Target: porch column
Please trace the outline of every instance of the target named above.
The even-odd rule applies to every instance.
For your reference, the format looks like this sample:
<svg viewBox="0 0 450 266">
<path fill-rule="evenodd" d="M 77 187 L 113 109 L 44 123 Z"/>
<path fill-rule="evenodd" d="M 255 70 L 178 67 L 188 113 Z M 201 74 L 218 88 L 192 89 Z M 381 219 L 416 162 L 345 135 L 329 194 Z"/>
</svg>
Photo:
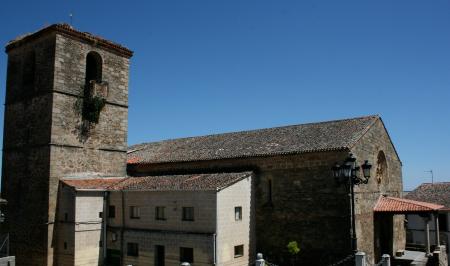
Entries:
<svg viewBox="0 0 450 266">
<path fill-rule="evenodd" d="M 424 219 L 426 223 L 426 254 L 427 256 L 431 254 L 430 251 L 430 234 L 429 230 L 430 228 L 429 224 L 430 218 L 429 216 L 425 217 Z"/>
<path fill-rule="evenodd" d="M 437 211 L 435 214 L 434 212 L 435 220 L 435 235 L 436 243 L 436 247 L 437 249 L 440 245 L 439 232 L 439 216 Z"/>
</svg>

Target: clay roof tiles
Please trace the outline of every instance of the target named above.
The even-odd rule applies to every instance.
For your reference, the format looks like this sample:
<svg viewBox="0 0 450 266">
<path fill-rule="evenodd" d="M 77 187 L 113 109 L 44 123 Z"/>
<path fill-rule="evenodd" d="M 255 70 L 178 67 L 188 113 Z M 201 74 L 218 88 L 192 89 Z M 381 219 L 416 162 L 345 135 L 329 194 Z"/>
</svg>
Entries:
<svg viewBox="0 0 450 266">
<path fill-rule="evenodd" d="M 380 117 L 376 115 L 357 118 L 296 125 L 255 130 L 185 138 L 140 144 L 129 147 L 128 156 L 128 164 L 140 164 L 193 161 L 262 156 L 289 154 L 323 151 L 343 150 L 351 148 Z"/>
<path fill-rule="evenodd" d="M 252 172 L 234 172 L 232 173 L 221 173 L 199 174 L 174 175 L 156 176 L 131 177 L 123 178 L 103 178 L 69 179 L 63 179 L 62 182 L 66 185 L 73 187 L 78 190 L 96 190 L 113 191 L 117 190 L 138 191 L 216 191 L 227 187 L 247 177 L 251 176 Z"/>
<path fill-rule="evenodd" d="M 133 55 L 133 52 L 127 48 L 121 45 L 92 34 L 91 33 L 78 31 L 68 24 L 62 23 L 64 24 L 54 24 L 43 28 L 35 32 L 21 36 L 15 39 L 10 41 L 6 46 L 6 50 L 7 52 L 12 49 L 19 46 L 28 41 L 36 38 L 50 32 L 55 32 L 78 39 L 109 50 L 129 58 Z"/>
<path fill-rule="evenodd" d="M 65 185 L 73 187 L 77 189 L 78 190 L 105 190 L 111 186 L 124 180 L 126 178 L 78 178 L 80 179 L 75 178 L 73 179 L 63 179 L 61 180 Z"/>
<path fill-rule="evenodd" d="M 437 204 L 444 205 L 446 210 L 450 210 L 450 182 L 441 182 L 437 183 L 424 183 L 419 186 L 415 189 L 407 194 L 405 198 L 413 200 L 425 201 L 430 202 Z"/>
<path fill-rule="evenodd" d="M 430 212 L 438 210 L 443 208 L 445 206 L 431 203 L 412 200 L 393 197 L 385 196 L 380 196 L 374 208 L 374 212 L 402 213 Z"/>
</svg>

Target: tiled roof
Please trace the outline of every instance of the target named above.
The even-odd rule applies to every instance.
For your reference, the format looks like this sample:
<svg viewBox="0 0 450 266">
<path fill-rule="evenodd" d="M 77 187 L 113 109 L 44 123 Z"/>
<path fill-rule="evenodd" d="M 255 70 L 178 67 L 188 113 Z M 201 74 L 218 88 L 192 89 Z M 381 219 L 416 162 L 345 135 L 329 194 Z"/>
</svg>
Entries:
<svg viewBox="0 0 450 266">
<path fill-rule="evenodd" d="M 229 186 L 241 180 L 250 176 L 253 172 L 236 172 L 232 173 L 220 173 L 200 174 L 178 175 L 152 176 L 137 177 L 117 178 L 93 178 L 71 179 L 62 179 L 61 181 L 66 185 L 73 187 L 78 190 L 103 190 L 107 191 L 120 190 L 147 191 L 189 191 L 220 190 Z"/>
<path fill-rule="evenodd" d="M 412 200 L 392 197 L 384 196 L 380 196 L 374 208 L 374 212 L 404 213 L 427 212 L 434 211 L 438 210 L 444 207 L 443 205 L 439 205 L 431 203 Z"/>
<path fill-rule="evenodd" d="M 61 180 L 65 185 L 70 186 L 78 190 L 105 190 L 109 188 L 109 187 L 122 181 L 126 179 L 126 178 L 121 177 L 123 178 L 77 178 L 63 179 Z"/>
<path fill-rule="evenodd" d="M 28 41 L 39 37 L 49 32 L 56 32 L 76 38 L 99 46 L 117 53 L 124 56 L 128 58 L 132 56 L 133 52 L 127 48 L 121 45 L 105 39 L 99 36 L 96 36 L 90 33 L 84 32 L 79 31 L 67 24 L 53 24 L 37 31 L 17 38 L 9 42 L 6 47 L 7 52 L 11 49 L 19 46 Z"/>
<path fill-rule="evenodd" d="M 109 188 L 112 190 L 122 190 L 145 191 L 191 191 L 220 190 L 229 186 L 241 180 L 250 176 L 253 172 L 239 172 L 235 173 L 220 173 L 202 174 L 180 175 L 155 176 L 135 177 L 130 177 L 125 180 Z"/>
<path fill-rule="evenodd" d="M 128 164 L 157 163 L 208 160 L 231 158 L 249 157 L 301 153 L 350 149 L 380 117 L 375 115 L 349 119 L 271 128 L 256 130 L 221 134 L 177 139 L 140 144 L 129 147 L 128 158 Z"/>
<path fill-rule="evenodd" d="M 444 205 L 446 209 L 450 209 L 450 182 L 441 182 L 437 183 L 424 183 L 406 195 L 405 198 L 409 199 L 416 200 L 431 202 L 437 204 Z"/>
</svg>

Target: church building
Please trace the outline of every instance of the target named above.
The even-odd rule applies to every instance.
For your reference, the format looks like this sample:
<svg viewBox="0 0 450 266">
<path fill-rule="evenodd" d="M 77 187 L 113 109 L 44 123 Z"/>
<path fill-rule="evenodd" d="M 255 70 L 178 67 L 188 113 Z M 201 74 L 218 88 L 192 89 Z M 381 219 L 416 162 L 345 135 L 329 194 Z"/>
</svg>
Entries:
<svg viewBox="0 0 450 266">
<path fill-rule="evenodd" d="M 133 52 L 125 47 L 89 33 L 79 31 L 66 24 L 54 24 L 36 32 L 18 37 L 6 45 L 8 59 L 4 127 L 2 177 L 2 197 L 8 201 L 6 217 L 11 244 L 11 254 L 16 256 L 17 265 L 178 265 L 182 262 L 189 262 L 193 265 L 251 265 L 260 251 L 272 263 L 285 266 L 294 260 L 303 265 L 329 265 L 354 253 L 354 249 L 365 252 L 372 263 L 378 261 L 382 254 L 394 254 L 405 247 L 404 215 L 379 215 L 373 210 L 381 195 L 401 198 L 402 186 L 401 162 L 381 118 L 377 115 L 330 121 L 178 139 L 127 146 L 129 65 Z M 356 185 L 340 182 L 333 173 L 334 166 L 344 164 L 353 157 L 355 167 L 352 175 L 363 178 L 362 167 L 370 164 L 373 168 L 364 168 L 371 177 Z M 287 244 L 295 240 L 301 250 L 295 257 L 288 252 Z"/>
</svg>

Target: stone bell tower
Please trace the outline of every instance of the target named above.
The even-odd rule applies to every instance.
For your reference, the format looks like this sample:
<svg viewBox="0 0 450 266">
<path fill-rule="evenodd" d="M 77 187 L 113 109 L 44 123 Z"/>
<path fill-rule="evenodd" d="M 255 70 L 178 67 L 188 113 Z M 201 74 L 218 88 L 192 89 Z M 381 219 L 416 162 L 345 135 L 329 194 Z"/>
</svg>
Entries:
<svg viewBox="0 0 450 266">
<path fill-rule="evenodd" d="M 8 43 L 6 47 L 8 58 L 5 111 L 2 177 L 2 197 L 8 200 L 7 223 L 10 234 L 11 254 L 16 256 L 18 265 L 54 265 L 55 239 L 54 229 L 58 187 L 59 179 L 67 176 L 92 175 L 109 177 L 126 175 L 128 83 L 129 60 L 133 52 L 120 45 L 88 33 L 78 31 L 65 24 L 55 24 L 28 35 L 22 36 Z"/>
</svg>

